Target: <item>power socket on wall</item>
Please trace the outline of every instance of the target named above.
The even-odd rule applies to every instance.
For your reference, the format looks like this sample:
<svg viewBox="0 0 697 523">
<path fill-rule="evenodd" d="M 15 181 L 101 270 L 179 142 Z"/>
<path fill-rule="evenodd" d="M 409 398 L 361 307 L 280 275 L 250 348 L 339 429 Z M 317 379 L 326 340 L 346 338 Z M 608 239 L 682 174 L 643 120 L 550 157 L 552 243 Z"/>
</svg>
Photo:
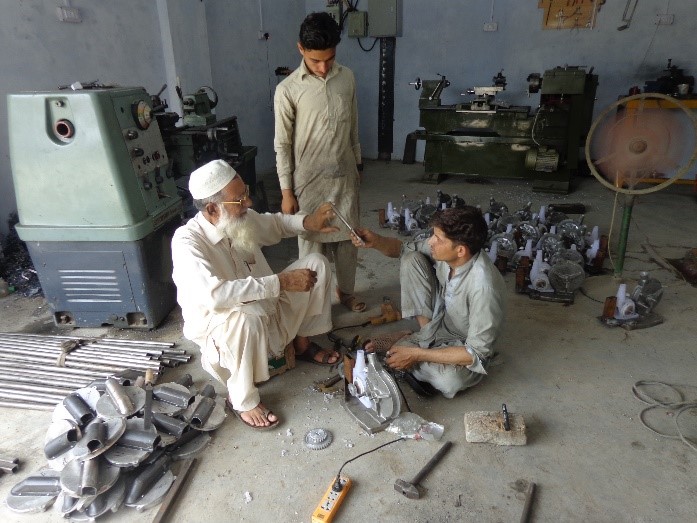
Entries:
<svg viewBox="0 0 697 523">
<path fill-rule="evenodd" d="M 484 23 L 483 30 L 486 32 L 493 32 L 497 31 L 499 25 L 495 22 L 486 22 L 488 23 Z"/>
</svg>

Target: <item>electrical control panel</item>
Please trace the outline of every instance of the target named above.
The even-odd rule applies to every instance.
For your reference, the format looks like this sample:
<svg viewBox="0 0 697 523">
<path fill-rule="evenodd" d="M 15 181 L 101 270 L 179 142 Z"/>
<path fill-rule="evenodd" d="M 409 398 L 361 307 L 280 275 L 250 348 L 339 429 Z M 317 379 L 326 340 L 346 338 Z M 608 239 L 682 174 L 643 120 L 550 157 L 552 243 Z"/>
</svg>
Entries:
<svg viewBox="0 0 697 523">
<path fill-rule="evenodd" d="M 368 36 L 375 37 L 397 37 L 402 35 L 402 0 L 370 0 L 368 7 Z"/>
</svg>

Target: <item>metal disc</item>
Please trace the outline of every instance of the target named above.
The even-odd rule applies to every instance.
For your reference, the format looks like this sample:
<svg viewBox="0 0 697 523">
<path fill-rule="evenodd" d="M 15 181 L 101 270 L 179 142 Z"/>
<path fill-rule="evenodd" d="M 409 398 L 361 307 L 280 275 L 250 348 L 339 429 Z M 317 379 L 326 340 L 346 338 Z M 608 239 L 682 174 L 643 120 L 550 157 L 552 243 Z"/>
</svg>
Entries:
<svg viewBox="0 0 697 523">
<path fill-rule="evenodd" d="M 118 441 L 104 453 L 104 459 L 114 466 L 124 468 L 134 467 L 141 463 L 153 451 L 118 446 Z M 143 419 L 137 418 L 126 420 L 126 428 L 124 434 L 130 430 L 144 430 L 143 426 L 144 424 Z M 158 435 L 155 427 L 151 425 L 149 431 L 154 435 Z"/>
<path fill-rule="evenodd" d="M 97 497 L 85 509 L 70 514 L 71 521 L 92 521 L 110 511 L 115 512 L 119 509 L 123 502 L 125 495 L 125 481 L 122 476 L 112 488 Z"/>
<path fill-rule="evenodd" d="M 60 473 L 61 483 L 63 490 L 73 497 L 80 497 L 81 478 L 83 461 L 74 460 L 67 465 L 64 470 Z M 120 474 L 120 469 L 109 464 L 101 458 L 94 458 L 99 460 L 98 466 L 97 491 L 97 495 L 104 493 L 112 487 L 118 479 Z"/>
<path fill-rule="evenodd" d="M 87 447 L 87 443 L 84 439 L 79 440 L 72 450 L 73 455 L 80 460 L 84 460 L 91 459 L 105 452 L 117 442 L 117 441 L 123 434 L 126 429 L 126 420 L 123 418 L 114 418 L 105 421 L 107 432 L 107 438 L 101 448 L 91 451 Z"/>
<path fill-rule="evenodd" d="M 225 412 L 225 401 L 221 396 L 216 396 L 215 400 L 216 404 L 208 419 L 204 425 L 200 427 L 191 427 L 195 429 L 204 432 L 206 432 L 215 430 L 221 426 L 227 416 Z M 194 413 L 202 398 L 199 394 L 191 405 L 182 413 L 181 418 L 188 423 L 190 423 Z"/>
<path fill-rule="evenodd" d="M 203 432 L 187 443 L 176 449 L 171 452 L 170 455 L 173 460 L 180 460 L 189 459 L 197 456 L 207 446 L 211 439 L 211 437 L 207 432 Z"/>
<path fill-rule="evenodd" d="M 140 511 L 146 510 L 160 503 L 175 480 L 174 474 L 169 469 L 153 486 L 150 490 L 135 503 L 124 505 Z"/>
<path fill-rule="evenodd" d="M 97 415 L 101 418 L 106 419 L 130 417 L 142 409 L 145 404 L 145 391 L 139 387 L 133 386 L 127 386 L 123 388 L 126 394 L 133 404 L 133 408 L 124 414 L 120 413 L 114 404 L 109 394 L 104 394 L 98 401 L 96 407 Z"/>
<path fill-rule="evenodd" d="M 15 495 L 10 493 L 6 499 L 6 504 L 12 511 L 20 513 L 38 513 L 47 510 L 55 501 L 59 493 L 46 496 L 37 496 Z M 60 478 L 60 472 L 49 469 L 43 469 L 31 476 L 52 477 Z"/>
<path fill-rule="evenodd" d="M 77 430 L 78 441 L 82 437 L 82 433 L 77 423 L 72 418 L 68 419 L 61 419 L 53 420 L 48 429 L 44 441 L 44 445 L 68 431 L 73 429 Z M 50 468 L 57 471 L 61 471 L 65 466 L 69 462 L 76 458 L 76 457 L 72 451 L 74 447 L 52 459 L 48 459 L 47 463 Z"/>
<path fill-rule="evenodd" d="M 84 387 L 75 391 L 92 410 L 96 413 L 96 406 L 101 394 L 95 386 L 88 387 Z M 57 404 L 52 414 L 52 421 L 62 420 L 64 419 L 72 421 L 75 421 L 65 407 L 62 402 Z"/>
</svg>

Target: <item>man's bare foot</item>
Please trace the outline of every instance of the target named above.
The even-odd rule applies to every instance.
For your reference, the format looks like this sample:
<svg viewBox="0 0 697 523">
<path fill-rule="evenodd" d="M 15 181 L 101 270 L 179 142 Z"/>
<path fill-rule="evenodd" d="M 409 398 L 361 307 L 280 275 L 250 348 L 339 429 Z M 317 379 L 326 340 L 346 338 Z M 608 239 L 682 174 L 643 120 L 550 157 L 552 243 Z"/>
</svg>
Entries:
<svg viewBox="0 0 697 523">
<path fill-rule="evenodd" d="M 257 426 L 268 426 L 277 421 L 278 421 L 278 417 L 261 403 L 259 403 L 254 409 L 241 412 L 240 415 L 243 421 L 250 425 Z"/>
<path fill-rule="evenodd" d="M 307 361 L 321 365 L 334 365 L 340 361 L 340 355 L 337 351 L 330 349 L 326 349 L 321 347 L 315 343 L 310 341 L 309 338 L 298 337 L 294 341 L 295 354 L 296 358 L 303 361 Z"/>
<path fill-rule="evenodd" d="M 337 288 L 337 295 L 341 304 L 351 311 L 354 312 L 363 312 L 366 308 L 366 304 L 358 299 L 354 294 L 348 294 L 344 293 Z"/>
</svg>

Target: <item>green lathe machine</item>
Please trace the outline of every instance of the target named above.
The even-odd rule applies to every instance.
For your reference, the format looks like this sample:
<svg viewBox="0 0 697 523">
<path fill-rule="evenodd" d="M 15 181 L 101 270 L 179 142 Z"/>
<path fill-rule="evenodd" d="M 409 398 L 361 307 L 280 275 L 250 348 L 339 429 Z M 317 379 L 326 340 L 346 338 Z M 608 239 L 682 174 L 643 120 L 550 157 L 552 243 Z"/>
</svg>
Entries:
<svg viewBox="0 0 697 523">
<path fill-rule="evenodd" d="M 27 246 L 56 325 L 68 327 L 96 327 L 109 324 L 122 328 L 155 328 L 176 305 L 176 290 L 172 279 L 171 240 L 174 230 L 181 224 L 188 196 L 186 178 L 193 168 L 220 157 L 233 165 L 253 191 L 257 188 L 254 164 L 256 146 L 242 146 L 235 116 L 218 121 L 212 115 L 205 90 L 184 98 L 184 127 L 174 127 L 180 115 L 164 112 L 167 106 L 157 95 L 151 96 L 141 87 L 109 87 L 95 82 L 84 85 L 77 82 L 68 88 L 50 92 L 31 92 L 7 95 L 11 163 L 19 217 L 16 231 Z"/>
<path fill-rule="evenodd" d="M 497 94 L 505 89 L 506 79 L 501 72 L 493 78 L 493 86 L 475 87 L 462 94 L 472 94 L 476 97 L 471 102 L 448 105 L 441 105 L 441 92 L 451 84 L 444 75 L 438 80 L 417 80 L 411 84 L 422 91 L 419 102 L 421 128 L 407 135 L 403 163 L 414 163 L 417 140 L 425 140 L 424 162 L 425 166 L 424 181 L 438 183 L 444 175 L 462 175 L 474 177 L 520 178 L 532 180 L 534 191 L 565 194 L 569 192 L 571 178 L 578 170 L 579 152 L 591 124 L 598 77 L 580 67 L 566 66 L 547 70 L 544 75 L 532 74 L 527 77 L 529 93 L 541 92 L 539 108 L 533 113 L 530 106 L 511 106 L 496 99 Z"/>
</svg>

